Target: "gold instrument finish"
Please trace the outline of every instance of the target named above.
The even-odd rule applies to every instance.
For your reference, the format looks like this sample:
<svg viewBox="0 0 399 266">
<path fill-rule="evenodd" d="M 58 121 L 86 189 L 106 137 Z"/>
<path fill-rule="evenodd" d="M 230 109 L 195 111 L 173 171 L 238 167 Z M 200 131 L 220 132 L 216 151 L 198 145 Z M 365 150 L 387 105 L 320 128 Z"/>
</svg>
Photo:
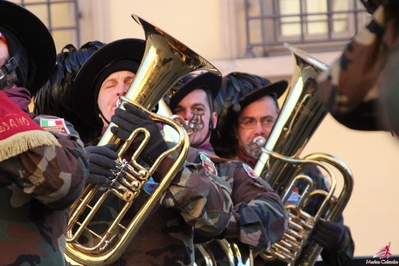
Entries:
<svg viewBox="0 0 399 266">
<path fill-rule="evenodd" d="M 323 102 L 321 93 L 318 87 L 317 78 L 320 73 L 328 68 L 327 65 L 314 58 L 302 50 L 289 44 L 284 44 L 292 53 L 294 60 L 294 70 L 284 103 L 281 108 L 279 116 L 269 136 L 264 148 L 291 158 L 298 158 L 300 154 L 315 131 L 327 114 L 327 110 Z M 269 157 L 267 154 L 263 153 L 260 157 L 254 169 L 258 175 L 263 176 L 264 167 L 266 167 L 273 172 L 273 176 L 269 176 L 268 180 L 270 184 L 279 183 L 278 180 L 285 178 L 285 173 L 282 171 L 284 163 Z"/>
<path fill-rule="evenodd" d="M 169 89 L 181 78 L 187 74 L 197 70 L 204 70 L 209 71 L 217 75 L 221 75 L 220 71 L 209 62 L 182 43 L 157 27 L 144 20 L 136 15 L 132 15 L 132 18 L 143 27 L 146 38 L 146 46 L 142 61 L 137 72 L 134 80 L 125 96 L 126 98 L 147 110 L 151 110 Z M 111 122 L 99 144 L 102 145 L 115 142 L 115 136 L 110 132 L 110 128 L 115 125 Z M 123 101 L 120 107 L 123 108 Z"/>
<path fill-rule="evenodd" d="M 327 113 L 316 79 L 321 72 L 327 69 L 326 65 L 300 49 L 288 44 L 284 44 L 292 53 L 294 59 L 295 67 L 285 100 L 277 120 L 263 148 L 262 153 L 254 169 L 256 173 L 264 178 L 280 196 L 284 204 L 293 193 L 297 184 L 301 181 L 308 185 L 300 195 L 297 205 L 287 204 L 286 208 L 289 218 L 289 224 L 282 240 L 260 253 L 263 258 L 267 260 L 279 259 L 290 265 L 314 265 L 323 248 L 308 239 L 320 218 L 330 221 L 337 221 L 349 201 L 353 187 L 352 173 L 345 163 L 338 159 L 327 154 L 311 154 L 300 160 L 299 156 L 315 131 L 323 120 Z M 314 188 L 313 180 L 308 176 L 301 174 L 301 171 L 306 164 L 312 164 L 324 171 L 331 186 L 328 192 Z M 321 195 L 325 198 L 315 215 L 311 215 L 303 210 L 309 200 L 316 195 Z M 341 192 L 336 192 L 338 175 L 342 178 L 343 184 Z"/>
<path fill-rule="evenodd" d="M 129 102 L 140 108 L 149 115 L 154 122 L 161 123 L 173 129 L 177 135 L 176 145 L 163 153 L 149 168 L 139 164 L 137 159 L 150 138 L 149 133 L 145 128 L 139 128 L 133 131 L 129 139 L 123 143 L 112 134 L 110 128 L 116 124 L 110 123 L 98 145 L 105 145 L 109 143 L 116 143 L 118 156 L 117 167 L 114 171 L 114 175 L 106 185 L 98 185 L 88 184 L 79 198 L 72 206 L 67 232 L 66 255 L 73 260 L 84 265 L 104 265 L 112 263 L 120 258 L 150 213 L 158 203 L 163 193 L 169 186 L 171 181 L 180 170 L 185 161 L 189 147 L 189 143 L 187 134 L 183 127 L 171 118 L 149 112 L 173 84 L 185 75 L 197 70 L 206 70 L 218 75 L 222 75 L 213 65 L 171 36 L 137 16 L 132 14 L 133 19 L 144 28 L 146 39 L 146 46 L 143 58 L 133 82 L 118 108 L 123 108 L 123 103 Z M 178 155 L 174 164 L 145 203 L 141 206 L 129 223 L 126 218 L 126 214 L 150 177 L 156 170 L 162 161 L 172 153 Z M 87 227 L 110 195 L 119 198 L 120 212 L 112 221 L 105 221 L 110 224 L 108 229 L 101 233 L 99 233 Z M 144 134 L 144 140 L 128 161 L 124 159 L 126 151 L 138 134 Z M 81 235 L 85 236 L 90 235 L 94 242 L 89 244 L 79 242 Z"/>
<path fill-rule="evenodd" d="M 218 262 L 214 256 L 214 252 L 219 252 L 225 255 L 226 259 L 227 260 L 220 264 L 225 264 L 229 266 L 252 266 L 254 260 L 252 252 L 246 245 L 239 242 L 235 242 L 231 240 L 225 239 L 216 239 L 206 243 L 198 244 L 196 246 L 196 260 L 203 260 L 199 264 L 195 263 L 194 266 L 204 265 L 205 266 L 214 266 L 218 265 Z"/>
</svg>

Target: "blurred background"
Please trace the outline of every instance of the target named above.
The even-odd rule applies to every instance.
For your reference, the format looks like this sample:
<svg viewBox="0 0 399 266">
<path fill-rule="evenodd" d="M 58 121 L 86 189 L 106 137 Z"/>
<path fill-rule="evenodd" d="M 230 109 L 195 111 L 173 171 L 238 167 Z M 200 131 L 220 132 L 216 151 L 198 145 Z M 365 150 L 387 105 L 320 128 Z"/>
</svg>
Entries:
<svg viewBox="0 0 399 266">
<path fill-rule="evenodd" d="M 267 77 L 272 81 L 283 79 L 290 81 L 294 68 L 293 54 L 282 44 L 289 43 L 302 49 L 325 64 L 330 64 L 338 58 L 345 45 L 354 34 L 366 24 L 370 17 L 359 0 L 183 0 L 64 0 L 29 0 L 21 1 L 13 0 L 35 13 L 47 25 L 55 40 L 58 52 L 68 43 L 80 46 L 89 41 L 95 40 L 109 42 L 122 38 L 145 38 L 143 29 L 131 18 L 131 14 L 137 15 L 165 31 L 211 62 L 224 74 L 237 71 L 251 73 Z M 373 257 L 381 247 L 391 243 L 391 255 L 399 255 L 399 232 L 395 221 L 399 220 L 399 212 L 396 205 L 399 201 L 399 181 L 395 178 L 399 171 L 399 140 L 388 132 L 366 132 L 349 130 L 327 115 L 307 145 L 301 156 L 316 152 L 328 153 L 342 159 L 352 170 L 355 184 L 352 196 L 344 212 L 345 224 L 351 228 L 356 247 L 355 256 Z"/>
</svg>

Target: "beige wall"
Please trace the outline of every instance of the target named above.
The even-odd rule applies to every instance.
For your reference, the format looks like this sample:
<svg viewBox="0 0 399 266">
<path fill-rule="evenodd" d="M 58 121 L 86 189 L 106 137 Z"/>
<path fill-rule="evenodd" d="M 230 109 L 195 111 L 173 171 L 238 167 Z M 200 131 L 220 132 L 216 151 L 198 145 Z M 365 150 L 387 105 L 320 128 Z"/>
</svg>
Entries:
<svg viewBox="0 0 399 266">
<path fill-rule="evenodd" d="M 138 15 L 167 32 L 210 61 L 225 74 L 234 71 L 244 71 L 266 76 L 271 79 L 277 79 L 283 77 L 289 78 L 294 66 L 290 56 L 271 58 L 243 59 L 235 59 L 243 56 L 243 50 L 239 48 L 243 46 L 242 31 L 243 23 L 239 22 L 242 15 L 242 0 L 203 0 L 199 1 L 189 0 L 136 0 L 132 1 L 120 0 L 84 0 L 85 5 L 90 9 L 83 12 L 83 20 L 86 26 L 83 41 L 97 39 L 108 42 L 120 38 L 144 38 L 144 31 L 129 17 L 132 13 Z M 323 122 L 307 146 L 303 154 L 322 152 L 336 156 L 346 162 L 354 174 L 355 185 L 352 197 L 344 213 L 346 225 L 350 226 L 356 245 L 356 256 L 372 256 L 378 252 L 379 248 L 391 242 L 391 254 L 399 254 L 399 234 L 396 223 L 399 218 L 399 213 L 397 204 L 399 197 L 397 174 L 399 173 L 399 140 L 395 139 L 385 132 L 359 132 L 347 129 L 338 123 L 328 115 Z M 334 61 L 339 52 L 312 55 L 328 64 Z"/>
</svg>

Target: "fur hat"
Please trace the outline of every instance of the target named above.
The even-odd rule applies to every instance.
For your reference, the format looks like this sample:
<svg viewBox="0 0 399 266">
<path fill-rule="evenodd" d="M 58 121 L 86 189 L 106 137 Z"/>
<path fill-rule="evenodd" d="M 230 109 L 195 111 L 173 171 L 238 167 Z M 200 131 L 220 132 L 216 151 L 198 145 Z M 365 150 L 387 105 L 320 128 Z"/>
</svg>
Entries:
<svg viewBox="0 0 399 266">
<path fill-rule="evenodd" d="M 90 41 L 78 48 L 71 44 L 66 45 L 57 56 L 57 62 L 54 73 L 38 92 L 35 98 L 34 107 L 34 111 L 35 115 L 44 114 L 61 117 L 72 123 L 74 127 L 79 133 L 80 137 L 84 143 L 86 143 L 98 137 L 101 133 L 102 127 L 94 128 L 88 126 L 79 119 L 74 109 L 73 102 L 74 100 L 71 95 L 72 87 L 73 82 L 78 72 L 91 55 L 97 51 L 106 44 L 98 41 Z"/>
</svg>

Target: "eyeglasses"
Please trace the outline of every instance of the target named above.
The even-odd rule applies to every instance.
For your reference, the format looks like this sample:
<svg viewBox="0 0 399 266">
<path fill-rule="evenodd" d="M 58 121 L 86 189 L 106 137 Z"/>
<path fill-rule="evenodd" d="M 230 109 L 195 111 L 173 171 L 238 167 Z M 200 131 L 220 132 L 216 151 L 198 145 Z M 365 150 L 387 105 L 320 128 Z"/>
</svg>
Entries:
<svg viewBox="0 0 399 266">
<path fill-rule="evenodd" d="M 239 126 L 245 129 L 252 129 L 256 127 L 258 122 L 260 123 L 263 128 L 269 128 L 273 126 L 275 121 L 275 120 L 269 117 L 264 117 L 259 121 L 254 118 L 245 118 L 242 120 L 238 122 Z"/>
</svg>

